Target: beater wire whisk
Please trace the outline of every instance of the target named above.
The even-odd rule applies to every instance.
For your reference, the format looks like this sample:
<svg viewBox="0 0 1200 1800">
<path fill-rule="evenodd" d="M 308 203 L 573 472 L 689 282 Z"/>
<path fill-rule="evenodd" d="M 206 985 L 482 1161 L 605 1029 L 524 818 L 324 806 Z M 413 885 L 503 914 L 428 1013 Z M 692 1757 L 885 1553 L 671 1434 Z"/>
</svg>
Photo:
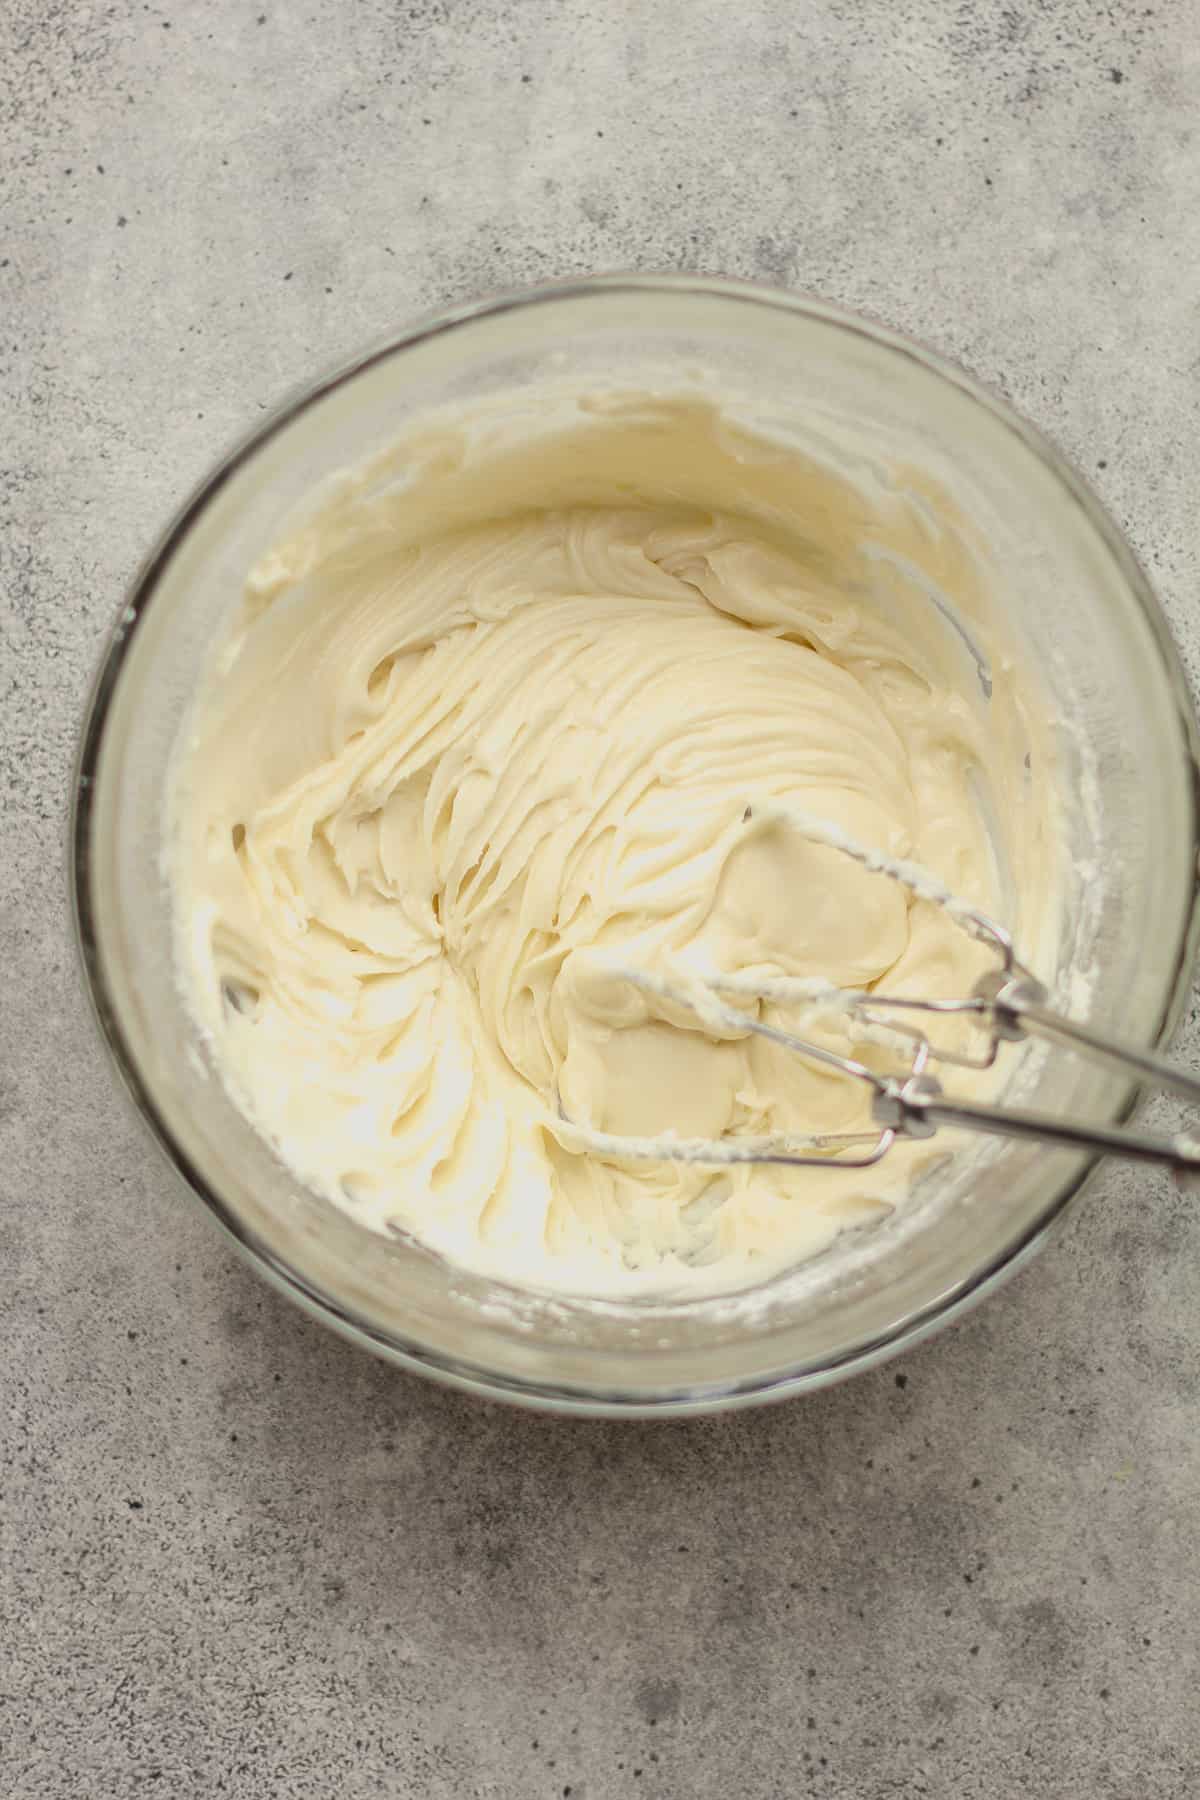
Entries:
<svg viewBox="0 0 1200 1800">
<path fill-rule="evenodd" d="M 614 960 L 610 974 L 726 1033 L 752 1032 L 815 1064 L 838 1072 L 868 1087 L 874 1130 L 824 1134 L 730 1135 L 715 1139 L 678 1137 L 668 1127 L 657 1137 L 638 1137 L 598 1131 L 563 1115 L 558 1128 L 568 1144 L 618 1160 L 678 1162 L 718 1167 L 762 1163 L 806 1167 L 868 1168 L 880 1161 L 900 1138 L 927 1139 L 944 1126 L 1166 1165 L 1178 1171 L 1200 1172 L 1200 1136 L 1166 1135 L 948 1096 L 929 1065 L 934 1062 L 976 1070 L 991 1068 L 1003 1043 L 1039 1038 L 1200 1102 L 1200 1079 L 1162 1057 L 1065 1016 L 1050 1005 L 1046 989 L 1018 959 L 1008 931 L 951 892 L 926 869 L 859 844 L 833 824 L 787 806 L 749 806 L 742 817 L 789 828 L 904 886 L 913 896 L 939 906 L 958 927 L 993 951 L 997 961 L 965 996 L 940 1000 L 838 987 L 824 980 L 735 974 L 672 978 Z M 813 1017 L 841 1015 L 864 1041 L 906 1045 L 908 1062 L 899 1074 L 882 1073 L 867 1063 L 758 1018 L 744 1007 L 764 1002 Z M 934 1045 L 922 1024 L 939 1018 L 967 1020 L 979 1049 L 957 1051 Z"/>
</svg>

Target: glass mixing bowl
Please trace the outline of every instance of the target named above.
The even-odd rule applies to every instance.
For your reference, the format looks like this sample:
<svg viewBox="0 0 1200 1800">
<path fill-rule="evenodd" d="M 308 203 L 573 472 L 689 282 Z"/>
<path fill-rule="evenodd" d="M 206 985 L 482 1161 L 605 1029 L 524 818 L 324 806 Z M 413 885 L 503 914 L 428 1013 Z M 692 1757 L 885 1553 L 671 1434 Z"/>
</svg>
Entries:
<svg viewBox="0 0 1200 1800">
<path fill-rule="evenodd" d="M 611 275 L 455 309 L 390 339 L 292 399 L 227 457 L 179 512 L 140 573 L 103 658 L 82 736 L 73 827 L 73 882 L 79 939 L 97 1016 L 127 1088 L 175 1168 L 260 1272 L 330 1326 L 393 1361 L 475 1391 L 562 1411 L 661 1414 L 703 1410 L 818 1387 L 900 1349 L 979 1298 L 1029 1255 L 1083 1184 L 1092 1158 L 999 1140 L 935 1176 L 884 1224 L 847 1235 L 796 1272 L 733 1296 L 672 1302 L 599 1302 L 511 1290 L 452 1268 L 408 1243 L 374 1235 L 299 1184 L 247 1122 L 216 1078 L 176 982 L 169 900 L 162 873 L 166 768 L 197 677 L 252 564 L 314 488 L 394 440 L 431 409 L 450 403 L 531 405 L 544 382 L 636 382 L 695 370 L 749 399 L 796 442 L 838 420 L 867 431 L 901 461 L 946 486 L 986 543 L 1018 637 L 1060 722 L 1066 808 L 1060 852 L 1065 870 L 1087 868 L 1049 977 L 1060 993 L 1085 992 L 1091 1020 L 1149 1047 L 1172 1029 L 1192 965 L 1198 872 L 1195 717 L 1161 611 L 1119 532 L 1057 452 L 1006 407 L 924 349 L 819 302 L 717 279 Z M 1121 1076 L 1063 1054 L 1019 1059 L 1012 1092 L 1035 1090 L 1039 1106 L 1111 1121 L 1127 1116 L 1137 1093 Z"/>
</svg>

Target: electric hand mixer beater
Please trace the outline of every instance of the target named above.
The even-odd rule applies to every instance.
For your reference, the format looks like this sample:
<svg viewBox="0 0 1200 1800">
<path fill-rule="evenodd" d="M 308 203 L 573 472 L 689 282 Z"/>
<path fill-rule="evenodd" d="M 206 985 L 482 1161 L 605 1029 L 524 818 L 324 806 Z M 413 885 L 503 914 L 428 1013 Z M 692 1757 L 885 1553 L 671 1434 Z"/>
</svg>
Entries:
<svg viewBox="0 0 1200 1800">
<path fill-rule="evenodd" d="M 930 1064 L 982 1070 L 993 1066 L 1002 1044 L 1034 1037 L 1103 1062 L 1200 1103 L 1200 1079 L 1162 1058 L 1068 1018 L 1049 1005 L 1047 991 L 1018 958 L 1012 938 L 1002 926 L 950 892 L 928 870 L 863 846 L 831 824 L 797 809 L 771 803 L 745 812 L 842 853 L 870 872 L 900 883 L 915 898 L 939 906 L 958 928 L 994 952 L 995 965 L 961 998 L 933 999 L 841 988 L 820 980 L 735 974 L 673 979 L 611 959 L 607 973 L 723 1032 L 752 1032 L 823 1067 L 862 1083 L 868 1091 L 874 1130 L 831 1134 L 684 1138 L 666 1130 L 654 1138 L 601 1132 L 562 1114 L 556 1130 L 574 1147 L 618 1160 L 679 1162 L 718 1167 L 760 1163 L 823 1168 L 867 1168 L 879 1163 L 898 1140 L 929 1138 L 942 1126 L 1104 1153 L 1194 1173 L 1200 1170 L 1200 1137 L 1163 1135 L 953 1097 L 946 1093 Z M 761 1002 L 796 1011 L 797 1021 L 838 1015 L 862 1042 L 904 1047 L 905 1058 L 898 1074 L 885 1072 L 755 1016 Z M 934 1045 L 924 1027 L 937 1019 L 966 1021 L 978 1048 L 962 1052 Z"/>
</svg>

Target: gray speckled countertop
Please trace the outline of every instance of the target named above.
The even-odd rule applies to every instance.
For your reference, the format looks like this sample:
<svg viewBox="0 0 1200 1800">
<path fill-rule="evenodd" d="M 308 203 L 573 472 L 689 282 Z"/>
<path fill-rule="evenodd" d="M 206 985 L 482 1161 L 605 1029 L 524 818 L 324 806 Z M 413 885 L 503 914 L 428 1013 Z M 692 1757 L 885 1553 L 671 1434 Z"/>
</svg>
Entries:
<svg viewBox="0 0 1200 1800">
<path fill-rule="evenodd" d="M 116 1091 L 85 1016 L 68 935 L 62 847 L 68 772 L 85 685 L 125 585 L 157 527 L 231 437 L 310 371 L 437 302 L 553 274 L 620 266 L 721 270 L 816 290 L 926 337 L 1005 392 L 1078 461 L 1146 559 L 1192 671 L 1200 654 L 1196 514 L 1200 394 L 1200 7 L 1195 0 L 748 0 L 214 0 L 146 6 L 125 0 L 7 0 L 0 18 L 0 465 L 0 1133 L 3 1494 L 0 1505 L 0 1792 L 17 1800 L 167 1796 L 745 1800 L 1065 1797 L 1190 1800 L 1199 1786 L 1197 1490 L 1200 1479 L 1200 1204 L 1155 1175 L 1111 1169 L 1037 1264 L 979 1312 L 902 1362 L 813 1399 L 723 1420 L 665 1425 L 560 1423 L 476 1404 L 387 1370 L 306 1321 L 244 1270 L 175 1185 Z"/>
</svg>

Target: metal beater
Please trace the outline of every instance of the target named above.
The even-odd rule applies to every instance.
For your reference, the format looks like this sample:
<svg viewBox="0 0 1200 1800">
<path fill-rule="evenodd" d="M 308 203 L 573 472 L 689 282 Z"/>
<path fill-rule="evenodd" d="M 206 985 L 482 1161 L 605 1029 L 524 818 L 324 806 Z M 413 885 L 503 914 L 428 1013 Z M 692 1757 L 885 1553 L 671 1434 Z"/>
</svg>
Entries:
<svg viewBox="0 0 1200 1800">
<path fill-rule="evenodd" d="M 943 1126 L 1163 1164 L 1178 1171 L 1200 1172 L 1200 1136 L 1163 1136 L 1033 1111 L 952 1098 L 929 1068 L 931 1062 L 982 1070 L 993 1066 L 1001 1045 L 1035 1036 L 1200 1102 L 1200 1079 L 1157 1056 L 1062 1015 L 1048 1004 L 1047 990 L 1017 958 L 1011 934 L 987 916 L 952 894 L 928 870 L 861 845 L 827 821 L 774 803 L 746 809 L 745 816 L 787 826 L 814 842 L 839 851 L 872 872 L 897 881 L 916 897 L 938 905 L 960 929 L 995 952 L 996 964 L 964 998 L 934 1000 L 839 988 L 820 980 L 726 975 L 676 981 L 614 960 L 609 966 L 612 976 L 724 1030 L 753 1032 L 815 1063 L 839 1071 L 870 1088 L 874 1131 L 819 1135 L 735 1136 L 719 1139 L 627 1136 L 597 1131 L 564 1115 L 558 1130 L 581 1149 L 618 1159 L 679 1162 L 715 1166 L 766 1163 L 805 1167 L 865 1169 L 879 1162 L 900 1138 L 927 1139 Z M 883 1074 L 857 1059 L 762 1021 L 728 1001 L 793 1006 L 810 1016 L 840 1014 L 853 1020 L 864 1041 L 881 1041 L 908 1048 L 907 1065 L 899 1075 Z M 982 1047 L 975 1053 L 936 1048 L 918 1020 L 938 1017 L 967 1019 Z"/>
</svg>

